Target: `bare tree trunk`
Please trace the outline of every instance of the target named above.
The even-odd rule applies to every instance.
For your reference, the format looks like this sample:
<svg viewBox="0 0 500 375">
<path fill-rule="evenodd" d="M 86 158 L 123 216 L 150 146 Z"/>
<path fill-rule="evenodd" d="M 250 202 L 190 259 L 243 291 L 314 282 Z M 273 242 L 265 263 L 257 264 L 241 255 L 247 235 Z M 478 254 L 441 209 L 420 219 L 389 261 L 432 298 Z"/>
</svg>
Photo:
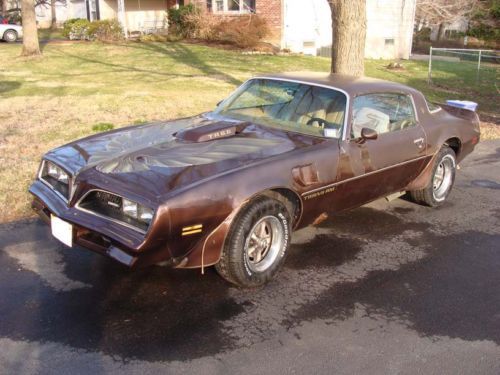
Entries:
<svg viewBox="0 0 500 375">
<path fill-rule="evenodd" d="M 37 30 L 35 9 L 35 5 L 33 0 L 21 0 L 22 21 L 23 25 L 23 47 L 21 55 L 24 56 L 36 56 L 41 54 L 40 50 Z"/>
<path fill-rule="evenodd" d="M 331 72 L 336 73 L 358 76 L 364 75 L 364 57 L 366 34 L 366 0 L 329 0 L 332 13 L 332 19 L 333 39 Z"/>
<path fill-rule="evenodd" d="M 5 17 L 7 16 L 7 0 L 2 0 L 2 16 Z"/>
<path fill-rule="evenodd" d="M 51 0 L 51 28 L 54 29 L 57 27 L 57 23 L 56 8 L 56 0 Z"/>
<path fill-rule="evenodd" d="M 435 40 L 439 41 L 443 39 L 445 32 L 446 28 L 444 23 L 445 22 L 441 23 L 440 22 L 437 35 L 437 39 Z"/>
</svg>

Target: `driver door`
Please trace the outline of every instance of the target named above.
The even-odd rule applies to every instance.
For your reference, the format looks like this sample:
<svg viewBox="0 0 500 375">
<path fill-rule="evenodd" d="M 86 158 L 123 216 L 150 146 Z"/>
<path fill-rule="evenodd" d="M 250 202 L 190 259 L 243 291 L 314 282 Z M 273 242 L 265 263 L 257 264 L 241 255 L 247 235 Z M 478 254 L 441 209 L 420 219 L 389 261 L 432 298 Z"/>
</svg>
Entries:
<svg viewBox="0 0 500 375">
<path fill-rule="evenodd" d="M 338 209 L 345 209 L 361 205 L 370 201 L 402 190 L 421 172 L 424 166 L 426 151 L 426 137 L 417 117 L 411 96 L 404 93 L 374 93 L 355 97 L 353 103 L 352 121 L 349 135 L 347 140 L 342 142 L 340 155 L 338 195 L 343 198 L 337 203 Z M 365 140 L 361 138 L 361 128 L 370 128 L 378 132 L 378 138 L 373 140 Z"/>
</svg>

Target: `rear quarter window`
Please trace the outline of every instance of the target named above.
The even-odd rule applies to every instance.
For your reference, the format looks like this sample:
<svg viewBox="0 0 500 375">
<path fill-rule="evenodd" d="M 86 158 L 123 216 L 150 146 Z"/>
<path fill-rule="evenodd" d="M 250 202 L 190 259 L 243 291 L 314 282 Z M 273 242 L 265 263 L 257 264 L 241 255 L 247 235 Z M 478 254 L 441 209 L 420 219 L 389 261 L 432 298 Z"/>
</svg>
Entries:
<svg viewBox="0 0 500 375">
<path fill-rule="evenodd" d="M 441 110 L 441 107 L 438 105 L 434 103 L 429 101 L 426 98 L 426 101 L 429 112 L 433 113 L 438 111 Z"/>
</svg>

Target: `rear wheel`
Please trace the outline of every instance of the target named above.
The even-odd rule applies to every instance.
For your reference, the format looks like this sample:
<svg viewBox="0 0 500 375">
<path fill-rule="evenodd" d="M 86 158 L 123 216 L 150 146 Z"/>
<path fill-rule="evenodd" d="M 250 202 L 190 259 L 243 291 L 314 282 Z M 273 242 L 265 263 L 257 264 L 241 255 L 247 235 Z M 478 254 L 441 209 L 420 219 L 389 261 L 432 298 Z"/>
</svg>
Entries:
<svg viewBox="0 0 500 375">
<path fill-rule="evenodd" d="M 441 148 L 441 149 L 436 157 L 432 172 L 432 176 L 428 184 L 424 189 L 412 191 L 409 192 L 411 197 L 415 202 L 434 207 L 441 205 L 446 200 L 450 193 L 454 183 L 456 171 L 456 157 L 454 151 L 446 145 Z"/>
<path fill-rule="evenodd" d="M 14 30 L 8 30 L 4 32 L 3 39 L 8 43 L 12 43 L 16 41 L 17 41 L 18 36 L 16 31 Z"/>
<path fill-rule="evenodd" d="M 231 227 L 223 249 L 220 261 L 216 266 L 218 273 L 227 280 L 241 287 L 254 287 L 262 285 L 270 281 L 282 266 L 289 246 L 291 226 L 289 213 L 284 204 L 274 199 L 266 197 L 258 197 L 247 204 L 237 216 Z"/>
</svg>

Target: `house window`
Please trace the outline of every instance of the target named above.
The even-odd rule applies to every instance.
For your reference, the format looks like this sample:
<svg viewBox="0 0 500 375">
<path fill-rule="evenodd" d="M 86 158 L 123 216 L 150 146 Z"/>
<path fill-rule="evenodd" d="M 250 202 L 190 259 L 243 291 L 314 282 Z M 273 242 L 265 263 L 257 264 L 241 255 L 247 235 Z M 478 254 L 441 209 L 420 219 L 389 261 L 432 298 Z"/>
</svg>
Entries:
<svg viewBox="0 0 500 375">
<path fill-rule="evenodd" d="M 207 9 L 219 13 L 223 12 L 236 13 L 255 13 L 255 0 L 207 0 Z"/>
<path fill-rule="evenodd" d="M 385 46 L 392 46 L 396 43 L 395 42 L 394 38 L 386 38 L 385 41 Z"/>
</svg>

